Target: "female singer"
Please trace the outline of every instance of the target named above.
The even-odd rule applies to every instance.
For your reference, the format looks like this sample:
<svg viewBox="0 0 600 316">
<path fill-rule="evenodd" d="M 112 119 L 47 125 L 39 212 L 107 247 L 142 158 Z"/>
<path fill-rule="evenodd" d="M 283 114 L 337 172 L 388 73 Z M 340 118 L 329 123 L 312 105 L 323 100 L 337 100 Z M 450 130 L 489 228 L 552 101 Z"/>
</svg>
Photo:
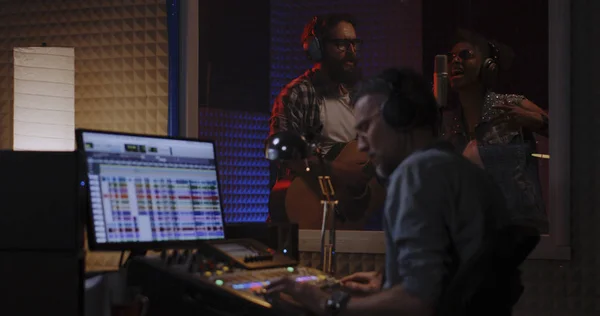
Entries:
<svg viewBox="0 0 600 316">
<path fill-rule="evenodd" d="M 546 112 L 522 95 L 494 93 L 494 89 L 501 72 L 509 68 L 514 56 L 509 48 L 499 43 L 492 42 L 477 34 L 460 29 L 458 38 L 448 55 L 449 82 L 452 93 L 448 107 L 442 110 L 441 136 L 452 143 L 463 155 L 486 170 L 495 178 L 507 197 L 507 203 L 510 209 L 514 210 L 514 219 L 535 227 L 542 232 L 547 232 L 547 218 L 541 194 L 537 161 L 530 155 L 535 149 L 535 140 L 533 133 L 548 136 L 548 116 Z"/>
</svg>

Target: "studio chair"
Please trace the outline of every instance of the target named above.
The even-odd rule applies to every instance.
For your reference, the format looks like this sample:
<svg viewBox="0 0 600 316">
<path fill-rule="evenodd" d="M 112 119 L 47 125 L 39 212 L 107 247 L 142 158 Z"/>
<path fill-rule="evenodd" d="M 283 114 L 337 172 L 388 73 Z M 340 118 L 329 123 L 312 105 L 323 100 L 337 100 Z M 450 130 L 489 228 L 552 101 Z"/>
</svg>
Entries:
<svg viewBox="0 0 600 316">
<path fill-rule="evenodd" d="M 514 225 L 500 230 L 496 236 L 483 245 L 475 255 L 464 263 L 460 265 L 457 272 L 445 290 L 437 310 L 436 316 L 508 316 L 512 315 L 512 310 L 522 294 L 524 289 L 521 280 L 519 267 L 536 246 L 540 239 L 538 231 L 534 228 Z"/>
</svg>

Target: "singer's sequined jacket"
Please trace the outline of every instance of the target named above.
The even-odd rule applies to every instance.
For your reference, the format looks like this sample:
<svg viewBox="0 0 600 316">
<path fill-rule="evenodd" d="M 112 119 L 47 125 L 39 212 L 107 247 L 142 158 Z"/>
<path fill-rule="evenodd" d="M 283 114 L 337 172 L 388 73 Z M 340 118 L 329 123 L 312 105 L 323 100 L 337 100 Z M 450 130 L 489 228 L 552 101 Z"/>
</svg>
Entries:
<svg viewBox="0 0 600 316">
<path fill-rule="evenodd" d="M 466 131 L 461 108 L 457 107 L 442 111 L 441 137 L 453 144 L 457 152 L 462 153 L 471 141 L 476 141 L 479 155 L 487 172 L 495 178 L 507 197 L 509 206 L 514 213 L 514 220 L 533 225 L 543 232 L 547 231 L 548 225 L 544 202 L 542 198 L 537 159 L 531 157 L 531 153 L 535 152 L 536 144 L 535 138 L 532 132 L 524 128 L 517 130 L 507 128 L 506 123 L 492 124 L 492 120 L 503 113 L 493 107 L 494 105 L 505 104 L 517 104 L 526 98 L 522 95 L 508 94 L 498 94 L 490 91 L 485 97 L 480 123 L 476 126 L 474 135 L 469 135 Z"/>
</svg>

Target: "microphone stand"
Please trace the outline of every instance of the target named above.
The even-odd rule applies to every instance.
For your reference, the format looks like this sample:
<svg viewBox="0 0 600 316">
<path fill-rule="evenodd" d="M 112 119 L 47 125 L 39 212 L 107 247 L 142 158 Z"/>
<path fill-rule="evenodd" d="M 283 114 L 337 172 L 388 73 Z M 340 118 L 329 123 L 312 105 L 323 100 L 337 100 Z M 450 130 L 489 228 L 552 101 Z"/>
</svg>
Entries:
<svg viewBox="0 0 600 316">
<path fill-rule="evenodd" d="M 337 209 L 339 201 L 335 198 L 335 190 L 329 175 L 329 169 L 323 159 L 320 148 L 316 146 L 316 151 L 318 155 L 321 169 L 324 174 L 317 177 L 322 195 L 321 203 L 323 207 L 321 230 L 321 247 L 320 266 L 323 272 L 330 275 L 335 275 L 335 264 L 336 234 L 336 219 Z M 328 220 L 329 222 L 329 237 L 326 241 L 326 229 Z"/>
<path fill-rule="evenodd" d="M 318 176 L 319 182 L 322 192 L 325 197 L 321 202 L 323 206 L 323 213 L 321 231 L 321 258 L 320 263 L 323 272 L 332 275 L 335 273 L 335 257 L 336 239 L 335 232 L 336 234 L 335 208 L 338 204 L 338 200 L 334 199 L 334 192 L 330 176 Z M 329 237 L 327 241 L 325 232 L 326 231 L 327 221 L 329 221 Z"/>
</svg>

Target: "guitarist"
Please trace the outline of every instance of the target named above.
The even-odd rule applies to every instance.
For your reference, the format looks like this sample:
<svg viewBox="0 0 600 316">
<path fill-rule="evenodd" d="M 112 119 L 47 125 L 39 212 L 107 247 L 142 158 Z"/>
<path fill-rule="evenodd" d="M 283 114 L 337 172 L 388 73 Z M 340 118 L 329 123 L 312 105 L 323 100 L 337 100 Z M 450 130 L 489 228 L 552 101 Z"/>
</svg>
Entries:
<svg viewBox="0 0 600 316">
<path fill-rule="evenodd" d="M 306 25 L 301 38 L 304 51 L 314 64 L 312 68 L 286 85 L 277 97 L 272 109 L 269 136 L 281 131 L 291 131 L 316 140 L 322 149 L 322 153 L 325 158 L 335 156 L 336 144 L 349 142 L 356 139 L 355 123 L 352 106 L 350 104 L 350 91 L 361 78 L 361 71 L 358 65 L 358 54 L 362 41 L 357 38 L 355 28 L 356 22 L 352 16 L 344 14 L 329 14 L 315 17 Z M 334 162 L 330 165 L 333 178 L 342 183 L 352 184 L 351 190 L 359 195 L 365 191 L 369 178 L 363 173 Z M 271 188 L 278 179 L 292 179 L 295 174 L 306 169 L 303 161 L 271 165 Z M 273 222 L 287 222 L 287 216 L 283 209 L 271 209 L 269 219 Z"/>
</svg>

